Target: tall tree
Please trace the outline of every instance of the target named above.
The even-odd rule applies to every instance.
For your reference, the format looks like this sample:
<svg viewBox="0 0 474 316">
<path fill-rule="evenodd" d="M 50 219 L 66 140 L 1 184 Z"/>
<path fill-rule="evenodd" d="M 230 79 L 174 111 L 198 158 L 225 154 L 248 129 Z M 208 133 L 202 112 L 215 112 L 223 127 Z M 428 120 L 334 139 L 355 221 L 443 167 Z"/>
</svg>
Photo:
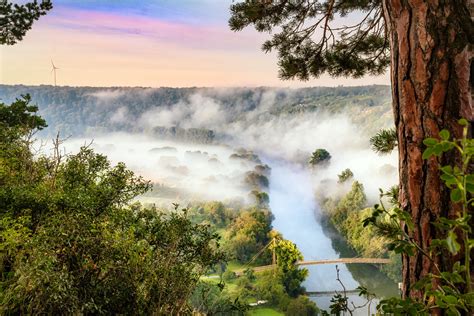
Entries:
<svg viewBox="0 0 474 316">
<path fill-rule="evenodd" d="M 0 45 L 13 45 L 22 40 L 26 33 L 26 32 L 30 30 L 34 22 L 44 15 L 50 10 L 52 9 L 52 4 L 51 0 L 42 0 L 40 3 L 36 0 L 22 4 L 15 4 L 6 0 L 0 0 Z"/>
<path fill-rule="evenodd" d="M 423 139 L 437 136 L 442 129 L 448 129 L 456 138 L 461 138 L 462 129 L 456 123 L 461 117 L 468 118 L 472 134 L 473 109 L 471 92 L 472 86 L 472 45 L 474 41 L 474 27 L 467 0 L 438 1 L 416 0 L 249 0 L 232 4 L 229 24 L 232 30 L 238 31 L 251 24 L 260 32 L 273 32 L 272 37 L 263 44 L 263 51 L 277 51 L 281 79 L 307 79 L 326 73 L 335 76 L 345 76 L 360 77 L 366 74 L 381 74 L 391 65 L 392 98 L 399 154 L 399 181 L 400 189 L 399 202 L 411 215 L 416 227 L 411 236 L 424 250 L 428 250 L 432 240 L 438 237 L 440 233 L 433 224 L 441 216 L 448 216 L 460 206 L 451 203 L 448 191 L 441 182 L 436 158 L 422 160 Z M 416 281 L 430 273 L 437 273 L 434 264 L 420 254 L 403 257 L 403 296 L 421 297 L 422 292 L 411 287 Z M 449 271 L 455 258 L 446 254 L 434 258 L 438 265 L 445 271 Z M 444 156 L 443 165 L 459 162 L 459 156 Z M 358 20 L 353 25 L 343 25 L 337 21 L 352 15 L 347 21 Z"/>
</svg>

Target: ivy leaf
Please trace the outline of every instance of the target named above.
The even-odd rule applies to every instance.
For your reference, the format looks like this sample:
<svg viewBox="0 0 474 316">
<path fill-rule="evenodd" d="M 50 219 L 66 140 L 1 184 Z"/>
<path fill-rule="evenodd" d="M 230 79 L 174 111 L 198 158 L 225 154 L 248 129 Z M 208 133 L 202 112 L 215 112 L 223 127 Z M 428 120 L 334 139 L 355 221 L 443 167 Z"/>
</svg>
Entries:
<svg viewBox="0 0 474 316">
<path fill-rule="evenodd" d="M 448 236 L 446 239 L 447 246 L 449 251 L 453 254 L 457 254 L 461 247 L 459 243 L 457 241 L 457 237 L 453 230 L 449 231 Z"/>
</svg>

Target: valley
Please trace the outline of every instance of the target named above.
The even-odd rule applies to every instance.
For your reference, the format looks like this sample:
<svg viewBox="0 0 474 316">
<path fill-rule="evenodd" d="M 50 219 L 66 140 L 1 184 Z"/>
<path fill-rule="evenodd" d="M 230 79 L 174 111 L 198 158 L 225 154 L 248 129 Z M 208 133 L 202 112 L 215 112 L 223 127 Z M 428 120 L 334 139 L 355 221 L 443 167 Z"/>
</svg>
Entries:
<svg viewBox="0 0 474 316">
<path fill-rule="evenodd" d="M 293 90 L 263 88 L 223 90 L 202 88 L 190 89 L 124 89 L 17 87 L 34 96 L 39 104 L 40 113 L 49 119 L 49 132 L 40 132 L 39 137 L 45 142 L 52 133 L 68 136 L 63 145 L 64 152 L 76 152 L 85 145 L 97 152 L 105 155 L 114 163 L 124 162 L 129 168 L 153 184 L 153 190 L 137 198 L 143 205 L 160 209 L 171 209 L 175 203 L 190 210 L 190 218 L 197 223 L 207 222 L 223 237 L 225 249 L 231 249 L 234 238 L 223 233 L 242 214 L 253 208 L 258 212 L 269 212 L 269 227 L 265 234 L 272 229 L 297 245 L 305 260 L 328 259 L 359 256 L 324 217 L 325 213 L 321 209 L 320 193 L 337 198 L 348 192 L 351 186 L 335 184 L 336 175 L 348 167 L 366 188 L 367 200 L 372 203 L 377 199 L 378 187 L 387 187 L 396 182 L 394 155 L 378 156 L 369 149 L 368 140 L 374 131 L 388 126 L 390 117 L 386 87 L 373 86 L 350 88 L 320 88 Z M 381 297 L 397 296 L 396 283 L 369 264 L 338 264 L 340 278 L 349 291 L 349 298 L 356 304 L 362 304 L 364 300 L 351 292 L 361 285 Z M 310 293 L 326 293 L 311 297 L 320 309 L 328 309 L 333 291 L 341 290 L 334 265 L 307 266 L 308 275 L 302 285 Z M 312 170 L 307 162 L 311 151 L 318 147 L 327 148 L 332 156 L 329 164 Z M 245 256 L 237 260 L 242 265 L 271 239 L 264 237 L 261 242 L 247 241 Z M 12 87 L 0 85 L 0 97 L 7 100 L 12 97 Z M 207 214 L 216 207 L 221 210 L 220 220 Z M 248 302 L 259 297 L 258 291 L 242 300 Z M 235 260 L 238 249 L 232 247 L 230 259 Z M 261 264 L 268 264 L 269 253 L 260 259 Z M 237 291 L 226 293 L 235 300 Z"/>
</svg>

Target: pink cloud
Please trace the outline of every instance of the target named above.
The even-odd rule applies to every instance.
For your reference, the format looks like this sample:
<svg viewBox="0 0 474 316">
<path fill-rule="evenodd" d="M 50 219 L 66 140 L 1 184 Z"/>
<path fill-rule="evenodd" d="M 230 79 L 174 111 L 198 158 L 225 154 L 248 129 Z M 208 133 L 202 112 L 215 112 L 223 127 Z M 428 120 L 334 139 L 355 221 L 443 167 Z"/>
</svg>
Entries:
<svg viewBox="0 0 474 316">
<path fill-rule="evenodd" d="M 203 24 L 199 25 L 166 21 L 137 15 L 126 15 L 114 13 L 108 13 L 86 10 L 73 10 L 63 7 L 59 7 L 56 12 L 49 17 L 47 23 L 49 27 L 62 28 L 111 36 L 115 35 L 120 36 L 136 36 L 145 37 L 153 41 L 171 43 L 180 46 L 205 49 L 236 49 L 255 48 L 255 43 L 261 43 L 263 37 L 255 32 L 241 32 L 237 34 L 229 30 L 227 25 L 207 25 Z"/>
</svg>

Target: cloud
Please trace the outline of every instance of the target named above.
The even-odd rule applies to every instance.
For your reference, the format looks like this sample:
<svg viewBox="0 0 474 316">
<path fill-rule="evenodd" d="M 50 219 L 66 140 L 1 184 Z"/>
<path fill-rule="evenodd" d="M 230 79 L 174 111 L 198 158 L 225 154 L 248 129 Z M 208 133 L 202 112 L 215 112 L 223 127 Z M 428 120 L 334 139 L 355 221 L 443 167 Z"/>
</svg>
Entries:
<svg viewBox="0 0 474 316">
<path fill-rule="evenodd" d="M 48 18 L 49 25 L 56 28 L 90 33 L 95 35 L 100 34 L 110 36 L 118 36 L 135 37 L 141 37 L 153 42 L 167 43 L 179 47 L 185 47 L 204 50 L 215 49 L 227 49 L 242 50 L 244 45 L 249 46 L 249 43 L 245 44 L 245 41 L 233 39 L 231 31 L 226 27 L 216 27 L 215 25 L 203 23 L 191 23 L 188 19 L 182 20 L 167 19 L 159 16 L 149 16 L 140 12 L 121 10 L 96 10 L 93 8 L 70 8 L 66 6 L 59 6 L 58 10 Z M 248 31 L 239 36 L 240 40 L 250 35 Z M 251 37 L 255 38 L 255 33 Z"/>
</svg>

